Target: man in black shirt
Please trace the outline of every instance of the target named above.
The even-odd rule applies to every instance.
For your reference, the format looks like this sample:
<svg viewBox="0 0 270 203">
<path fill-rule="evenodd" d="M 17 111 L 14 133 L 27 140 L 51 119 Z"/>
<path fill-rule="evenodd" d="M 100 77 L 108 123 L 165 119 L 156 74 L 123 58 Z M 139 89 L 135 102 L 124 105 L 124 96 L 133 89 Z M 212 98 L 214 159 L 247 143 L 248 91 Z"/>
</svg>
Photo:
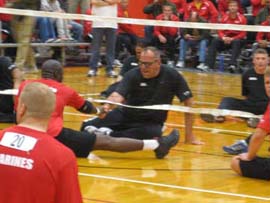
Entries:
<svg viewBox="0 0 270 203">
<path fill-rule="evenodd" d="M 126 73 L 124 77 L 113 93 L 108 98 L 109 101 L 124 103 L 128 105 L 139 106 L 165 104 L 171 104 L 174 96 L 177 96 L 179 100 L 184 102 L 185 106 L 192 107 L 192 94 L 184 78 L 175 70 L 161 65 L 160 53 L 155 47 L 145 47 L 141 54 L 139 61 L 139 68 L 133 69 Z M 105 127 L 112 129 L 109 136 L 118 137 L 127 137 L 139 139 L 150 139 L 156 137 L 160 137 L 162 134 L 162 127 L 167 118 L 168 111 L 158 110 L 153 110 L 137 109 L 121 107 L 116 108 L 111 111 L 112 105 L 108 104 L 104 104 L 103 108 L 106 115 L 103 119 L 97 118 L 86 121 L 82 124 L 81 131 L 90 126 L 93 126 L 98 128 Z M 193 115 L 186 112 L 185 117 L 186 132 L 185 139 L 186 143 L 197 144 L 203 144 L 202 142 L 198 141 L 192 132 L 193 119 Z"/>
<path fill-rule="evenodd" d="M 130 56 L 125 60 L 120 72 L 120 73 L 117 78 L 117 82 L 116 82 L 112 84 L 105 90 L 101 92 L 101 97 L 106 98 L 113 92 L 114 92 L 117 86 L 120 82 L 126 73 L 130 70 L 134 68 L 138 67 L 138 62 L 141 52 L 143 49 L 145 47 L 143 42 L 138 42 L 136 45 L 135 50 L 135 54 L 137 55 L 132 55 Z"/>
<path fill-rule="evenodd" d="M 253 61 L 254 67 L 246 71 L 242 76 L 242 94 L 244 97 L 244 99 L 240 99 L 229 97 L 224 97 L 221 102 L 218 108 L 221 109 L 236 110 L 248 112 L 252 113 L 256 115 L 260 115 L 264 113 L 266 109 L 269 100 L 266 94 L 264 86 L 264 72 L 267 66 L 269 61 L 267 51 L 263 49 L 257 49 L 253 54 Z M 202 119 L 207 122 L 225 122 L 225 117 L 221 116 L 216 117 L 212 115 L 208 114 L 201 114 Z M 253 120 L 252 125 L 250 125 L 252 119 L 248 120 L 248 125 L 251 127 L 256 127 L 256 124 Z"/>
<path fill-rule="evenodd" d="M 22 72 L 12 63 L 10 58 L 1 55 L 0 60 L 0 90 L 4 90 L 9 89 L 18 88 L 19 85 L 22 79 Z M 11 95 L 6 95 L 0 94 L 0 122 L 15 122 L 14 105 L 13 100 L 13 96 Z"/>
</svg>

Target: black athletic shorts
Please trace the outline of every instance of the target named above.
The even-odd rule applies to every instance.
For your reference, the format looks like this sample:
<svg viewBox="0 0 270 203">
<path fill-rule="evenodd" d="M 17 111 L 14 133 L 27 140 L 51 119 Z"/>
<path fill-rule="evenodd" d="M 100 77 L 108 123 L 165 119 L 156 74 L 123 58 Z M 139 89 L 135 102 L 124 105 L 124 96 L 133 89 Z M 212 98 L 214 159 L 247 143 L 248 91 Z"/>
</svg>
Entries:
<svg viewBox="0 0 270 203">
<path fill-rule="evenodd" d="M 250 161 L 246 161 L 240 160 L 240 168 L 242 172 L 242 175 L 246 177 L 255 178 L 259 179 L 270 180 L 270 159 L 268 158 L 256 157 L 256 158 Z"/>
<path fill-rule="evenodd" d="M 57 140 L 69 148 L 75 153 L 76 157 L 87 157 L 92 150 L 96 141 L 96 136 L 95 134 L 91 134 L 87 132 L 82 131 L 82 132 L 74 130 L 67 128 L 63 128 L 62 130 L 57 137 L 55 137 Z"/>
</svg>

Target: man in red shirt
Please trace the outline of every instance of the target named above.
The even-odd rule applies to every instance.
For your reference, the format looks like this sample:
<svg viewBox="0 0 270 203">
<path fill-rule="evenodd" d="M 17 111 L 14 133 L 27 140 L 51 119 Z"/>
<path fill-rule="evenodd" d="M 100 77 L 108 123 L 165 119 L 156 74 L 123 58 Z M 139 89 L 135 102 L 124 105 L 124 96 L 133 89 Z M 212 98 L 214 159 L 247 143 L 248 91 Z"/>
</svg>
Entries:
<svg viewBox="0 0 270 203">
<path fill-rule="evenodd" d="M 231 59 L 229 63 L 229 71 L 231 72 L 235 72 L 237 67 L 237 59 L 241 51 L 241 47 L 244 45 L 244 41 L 246 36 L 246 31 L 226 30 L 219 30 L 218 33 L 218 37 L 217 37 L 212 40 L 210 45 L 208 49 L 208 54 L 206 62 L 207 67 L 205 67 L 201 69 L 206 70 L 209 68 L 214 69 L 216 59 L 217 51 L 220 51 L 226 49 L 232 49 L 232 54 Z M 222 24 L 236 24 L 245 25 L 247 22 L 245 16 L 239 13 L 238 10 L 238 3 L 235 1 L 231 1 L 230 0 L 228 9 L 229 7 L 228 13 L 223 16 L 220 22 Z"/>
<path fill-rule="evenodd" d="M 17 108 L 17 119 L 18 125 L 6 129 L 0 132 L 0 177 L 1 181 L 0 188 L 0 202 L 16 203 L 21 202 L 28 203 L 32 203 L 36 202 L 41 203 L 80 203 L 82 200 L 78 180 L 78 175 L 76 159 L 72 151 L 54 139 L 46 133 L 49 119 L 55 107 L 55 94 L 44 84 L 34 82 L 25 86 L 24 90 L 21 92 Z"/>
<path fill-rule="evenodd" d="M 121 54 L 120 53 L 124 51 L 124 48 L 126 48 L 128 52 L 132 55 L 136 54 L 135 53 L 135 48 L 137 40 L 137 37 L 135 32 L 133 29 L 132 25 L 127 23 L 119 23 L 118 26 L 116 43 L 115 52 L 115 65 L 118 64 L 121 66 L 122 64 L 119 63 L 120 56 Z M 118 5 L 118 17 L 129 18 L 128 7 L 129 0 L 121 0 L 119 4 Z"/>
<path fill-rule="evenodd" d="M 260 121 L 254 133 L 251 138 L 248 149 L 248 153 L 243 153 L 233 157 L 231 164 L 232 169 L 237 173 L 242 176 L 261 179 L 270 180 L 270 158 L 266 158 L 258 157 L 257 154 L 265 138 L 270 132 L 270 104 L 268 107 L 263 117 Z M 268 96 L 270 96 L 270 70 L 269 65 L 265 72 L 264 78 L 265 84 L 265 88 Z"/>
<path fill-rule="evenodd" d="M 56 139 L 71 149 L 72 149 L 77 157 L 87 157 L 92 150 L 107 150 L 121 152 L 126 152 L 142 150 L 155 150 L 156 156 L 158 158 L 164 158 L 169 152 L 170 148 L 176 145 L 179 138 L 179 134 L 177 130 L 172 131 L 171 135 L 162 137 L 157 140 L 140 140 L 125 138 L 115 138 L 108 135 L 107 134 L 97 130 L 89 132 L 90 130 L 82 132 L 63 127 L 63 113 L 65 105 L 73 107 L 79 111 L 85 113 L 96 113 L 98 114 L 103 111 L 97 108 L 91 103 L 83 98 L 73 89 L 61 83 L 63 78 L 63 69 L 61 64 L 55 60 L 48 60 L 43 63 L 41 70 L 42 78 L 43 79 L 33 80 L 47 85 L 53 90 L 56 95 L 56 106 L 54 111 L 51 116 L 48 127 L 48 133 Z M 26 84 L 33 82 L 29 80 L 22 83 L 19 89 L 19 94 Z"/>
<path fill-rule="evenodd" d="M 224 16 L 228 11 L 228 5 L 231 0 L 224 0 L 222 1 L 218 1 L 218 10 L 221 14 L 221 16 Z M 238 4 L 239 13 L 244 14 L 244 10 L 242 5 L 241 4 L 241 0 L 236 0 Z"/>
<path fill-rule="evenodd" d="M 155 26 L 154 29 L 154 43 L 155 47 L 157 47 L 161 50 L 162 50 L 167 60 L 167 64 L 170 66 L 174 66 L 174 54 L 176 50 L 175 41 L 178 35 L 178 31 L 179 29 L 175 27 Z M 174 14 L 173 13 L 173 8 L 171 4 L 172 3 L 164 3 L 162 6 L 162 14 L 158 15 L 155 20 L 175 21 L 179 21 L 179 17 Z"/>
<path fill-rule="evenodd" d="M 256 42 L 252 45 L 252 49 L 255 50 L 258 48 L 263 48 L 267 50 L 269 54 L 270 52 L 270 32 L 258 32 L 256 36 Z M 270 15 L 269 15 L 266 20 L 261 23 L 262 26 L 269 26 L 270 24 Z"/>
<path fill-rule="evenodd" d="M 184 16 L 184 20 L 186 20 L 191 16 L 191 12 L 197 12 L 199 16 L 203 18 L 207 21 L 212 23 L 216 23 L 218 20 L 218 12 L 215 6 L 211 1 L 207 0 L 193 0 L 192 2 L 187 4 Z"/>
</svg>

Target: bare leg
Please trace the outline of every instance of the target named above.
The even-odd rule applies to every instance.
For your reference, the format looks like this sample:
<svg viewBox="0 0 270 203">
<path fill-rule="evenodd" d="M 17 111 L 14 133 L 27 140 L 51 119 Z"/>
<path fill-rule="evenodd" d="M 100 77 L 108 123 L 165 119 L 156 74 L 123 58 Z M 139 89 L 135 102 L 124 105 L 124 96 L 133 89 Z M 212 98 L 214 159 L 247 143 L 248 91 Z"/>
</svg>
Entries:
<svg viewBox="0 0 270 203">
<path fill-rule="evenodd" d="M 143 149 L 143 145 L 144 145 L 142 140 L 139 140 L 127 138 L 116 138 L 106 135 L 98 135 L 97 137 L 96 135 L 96 140 L 93 150 L 106 150 L 118 152 L 124 152 L 139 151 Z"/>
</svg>

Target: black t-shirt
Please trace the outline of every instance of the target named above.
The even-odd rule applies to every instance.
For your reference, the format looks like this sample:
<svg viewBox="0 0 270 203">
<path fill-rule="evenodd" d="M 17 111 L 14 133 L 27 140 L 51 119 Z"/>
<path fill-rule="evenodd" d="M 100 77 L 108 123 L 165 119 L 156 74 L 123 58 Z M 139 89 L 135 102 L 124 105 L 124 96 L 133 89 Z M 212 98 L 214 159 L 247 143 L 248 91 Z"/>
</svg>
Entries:
<svg viewBox="0 0 270 203">
<path fill-rule="evenodd" d="M 268 97 L 266 94 L 265 88 L 264 85 L 264 75 L 262 74 L 257 74 L 254 69 L 255 68 L 250 68 L 252 69 L 248 69 L 242 76 L 242 95 L 247 97 L 247 99 L 253 102 L 266 102 L 268 101 Z"/>
<path fill-rule="evenodd" d="M 138 67 L 134 69 L 125 74 L 125 76 L 118 86 L 116 91 L 123 96 L 126 100 L 126 104 L 130 105 L 139 106 L 149 105 L 166 104 L 171 104 L 174 96 L 177 96 L 181 102 L 187 99 L 192 97 L 192 93 L 185 80 L 175 69 L 169 68 L 165 66 L 161 66 L 160 72 L 158 76 L 154 78 L 148 79 L 144 79 Z M 138 109 L 124 108 L 123 110 L 124 112 L 130 120 L 140 122 L 155 122 L 162 123 L 166 120 L 167 116 L 167 111 L 151 110 L 142 110 Z"/>
</svg>

